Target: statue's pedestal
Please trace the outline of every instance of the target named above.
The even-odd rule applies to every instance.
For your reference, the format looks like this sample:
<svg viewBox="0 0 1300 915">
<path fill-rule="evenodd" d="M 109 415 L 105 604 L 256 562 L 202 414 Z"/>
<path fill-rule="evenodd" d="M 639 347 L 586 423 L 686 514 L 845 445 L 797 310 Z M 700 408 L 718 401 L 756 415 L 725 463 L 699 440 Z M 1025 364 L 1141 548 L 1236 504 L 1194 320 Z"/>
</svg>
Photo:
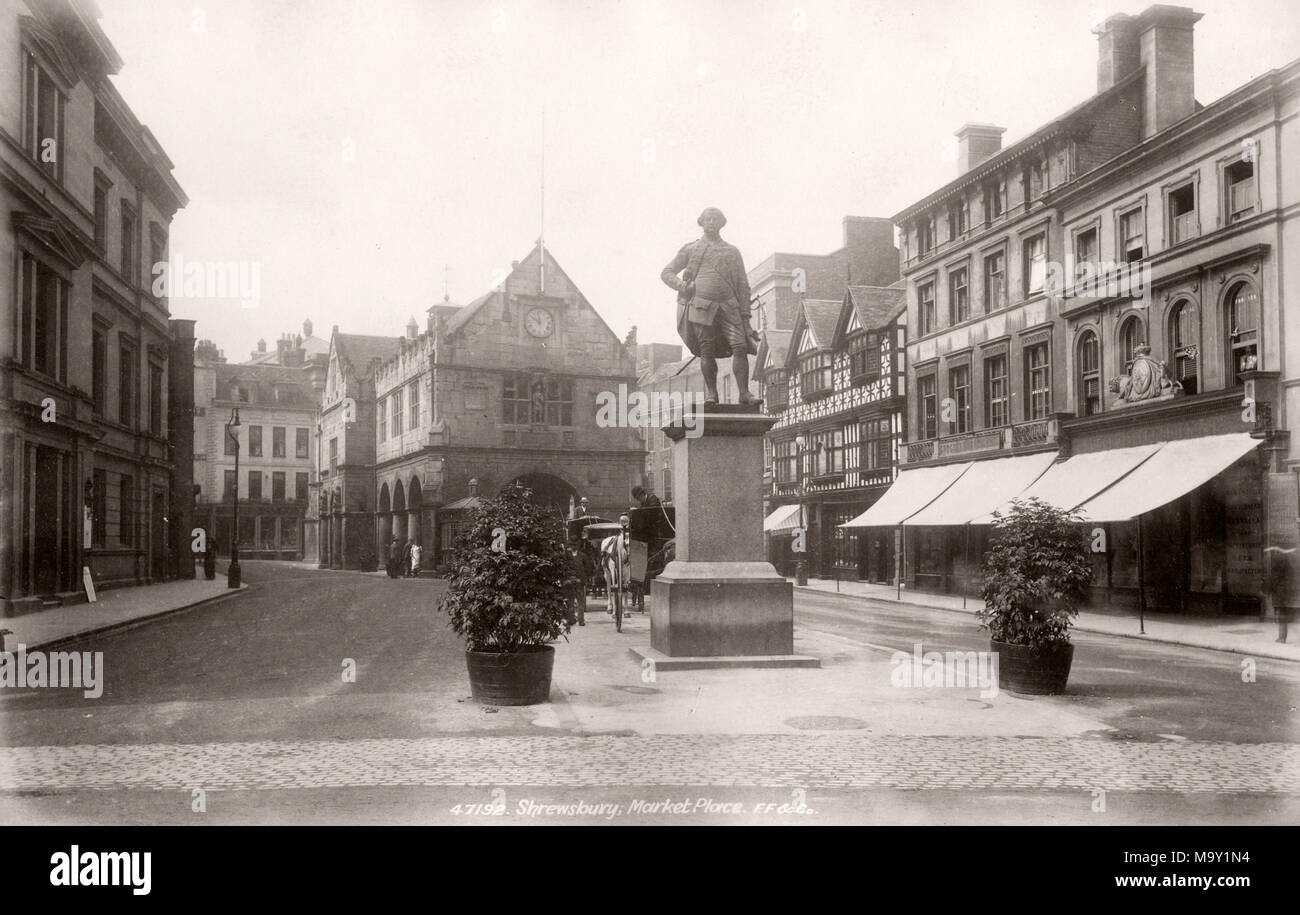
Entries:
<svg viewBox="0 0 1300 915">
<path fill-rule="evenodd" d="M 676 509 L 675 560 L 651 583 L 651 651 L 640 654 L 654 659 L 662 668 L 720 666 L 817 666 L 817 660 L 793 655 L 793 588 L 765 558 L 763 523 L 763 436 L 777 420 L 752 408 L 735 405 L 710 405 L 693 428 L 680 422 L 663 427 L 671 441 Z"/>
</svg>

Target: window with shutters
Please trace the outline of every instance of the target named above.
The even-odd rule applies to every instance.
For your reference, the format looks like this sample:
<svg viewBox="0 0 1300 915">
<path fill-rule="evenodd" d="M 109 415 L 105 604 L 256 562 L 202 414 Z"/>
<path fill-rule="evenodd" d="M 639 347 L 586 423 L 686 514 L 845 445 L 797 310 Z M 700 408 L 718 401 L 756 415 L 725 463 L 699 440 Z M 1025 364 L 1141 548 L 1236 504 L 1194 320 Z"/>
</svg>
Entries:
<svg viewBox="0 0 1300 915">
<path fill-rule="evenodd" d="M 1181 384 L 1185 393 L 1189 395 L 1196 394 L 1199 388 L 1198 382 L 1199 344 L 1199 326 L 1197 310 L 1192 302 L 1185 301 L 1177 304 L 1171 313 L 1169 338 L 1172 345 L 1171 350 L 1174 380 Z"/>
<path fill-rule="evenodd" d="M 1100 366 L 1100 347 L 1097 334 L 1087 330 L 1080 338 L 1078 346 L 1078 377 L 1079 415 L 1088 416 L 1100 413 L 1102 408 Z"/>
</svg>

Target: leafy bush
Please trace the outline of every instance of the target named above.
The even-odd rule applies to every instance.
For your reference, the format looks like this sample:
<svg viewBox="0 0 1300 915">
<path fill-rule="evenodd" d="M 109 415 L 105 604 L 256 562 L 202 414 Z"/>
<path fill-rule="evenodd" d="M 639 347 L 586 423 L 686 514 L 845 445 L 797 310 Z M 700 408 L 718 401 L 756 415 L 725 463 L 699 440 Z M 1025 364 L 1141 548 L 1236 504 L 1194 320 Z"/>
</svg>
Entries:
<svg viewBox="0 0 1300 915">
<path fill-rule="evenodd" d="M 1032 497 L 1026 501 L 1014 500 L 1007 514 L 996 513 L 991 548 L 985 557 L 984 608 L 977 614 L 983 629 L 988 629 L 993 640 L 1040 650 L 1068 643 L 1071 621 L 1086 598 L 1093 575 L 1088 534 L 1079 516 Z"/>
<path fill-rule="evenodd" d="M 511 652 L 546 644 L 570 632 L 567 597 L 573 578 L 569 555 L 565 547 L 563 522 L 529 500 L 530 491 L 518 486 L 505 489 L 497 498 L 484 500 L 474 513 L 469 529 L 456 545 L 447 589 L 439 608 L 449 614 L 451 628 L 465 640 L 468 651 Z M 493 550 L 496 529 L 505 531 L 505 551 Z"/>
</svg>

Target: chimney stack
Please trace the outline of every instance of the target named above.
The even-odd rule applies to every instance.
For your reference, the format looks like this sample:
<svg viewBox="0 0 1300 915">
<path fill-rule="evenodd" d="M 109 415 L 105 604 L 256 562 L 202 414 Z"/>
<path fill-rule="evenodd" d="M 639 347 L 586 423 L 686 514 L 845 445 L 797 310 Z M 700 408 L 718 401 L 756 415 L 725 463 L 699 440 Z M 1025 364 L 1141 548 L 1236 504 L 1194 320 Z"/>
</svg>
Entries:
<svg viewBox="0 0 1300 915">
<path fill-rule="evenodd" d="M 1141 65 L 1139 50 L 1138 19 L 1125 13 L 1118 13 L 1107 18 L 1092 30 L 1098 39 L 1097 92 L 1101 94 L 1129 75 Z"/>
<path fill-rule="evenodd" d="M 1203 15 L 1186 7 L 1154 5 L 1138 16 L 1139 54 L 1141 66 L 1145 67 L 1142 137 L 1145 140 L 1195 112 L 1193 60 L 1193 28 Z"/>
<path fill-rule="evenodd" d="M 988 124 L 966 123 L 955 134 L 958 140 L 958 164 L 959 174 L 964 174 L 999 152 L 1002 146 L 1002 136 L 1005 131 L 1004 127 Z"/>
</svg>

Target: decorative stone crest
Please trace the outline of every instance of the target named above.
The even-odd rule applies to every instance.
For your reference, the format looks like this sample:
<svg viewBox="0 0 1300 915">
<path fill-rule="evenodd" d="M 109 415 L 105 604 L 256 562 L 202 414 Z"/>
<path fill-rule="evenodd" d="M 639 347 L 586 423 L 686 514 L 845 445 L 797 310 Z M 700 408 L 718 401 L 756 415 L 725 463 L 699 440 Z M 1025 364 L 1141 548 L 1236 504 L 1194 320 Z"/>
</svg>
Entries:
<svg viewBox="0 0 1300 915">
<path fill-rule="evenodd" d="M 1182 385 L 1170 378 L 1164 361 L 1150 357 L 1151 347 L 1143 342 L 1134 348 L 1134 358 L 1128 374 L 1112 378 L 1108 384 L 1108 390 L 1115 395 L 1114 406 L 1121 407 L 1144 401 L 1170 399 L 1183 395 Z"/>
</svg>

